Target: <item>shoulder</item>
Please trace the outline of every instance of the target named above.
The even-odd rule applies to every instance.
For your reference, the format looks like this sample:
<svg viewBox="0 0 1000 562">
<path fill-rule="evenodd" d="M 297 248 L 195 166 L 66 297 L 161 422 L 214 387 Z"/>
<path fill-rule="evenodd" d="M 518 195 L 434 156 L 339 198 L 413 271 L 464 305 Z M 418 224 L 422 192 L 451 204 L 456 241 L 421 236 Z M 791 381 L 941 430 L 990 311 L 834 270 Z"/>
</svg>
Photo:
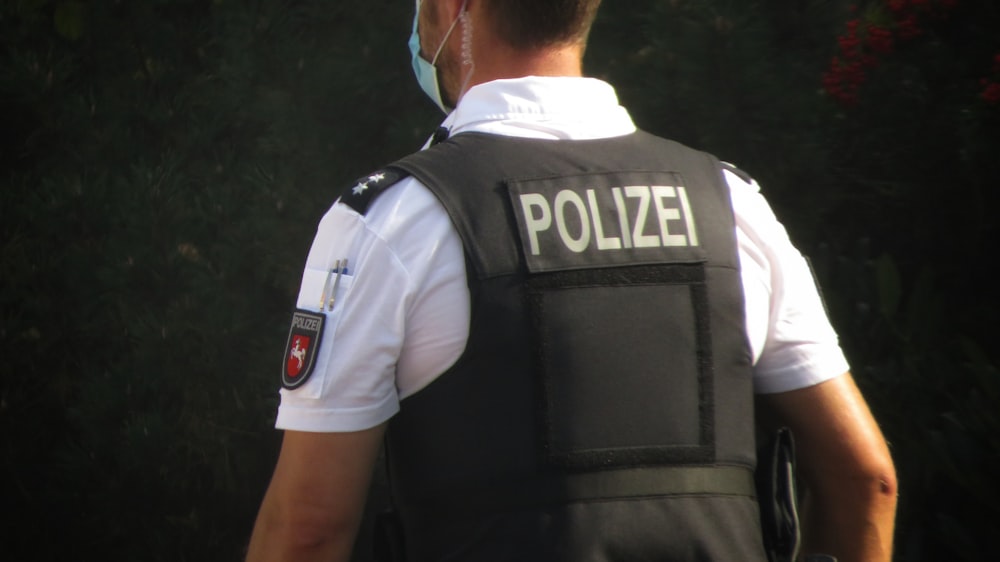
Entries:
<svg viewBox="0 0 1000 562">
<path fill-rule="evenodd" d="M 450 217 L 435 195 L 417 179 L 399 170 L 386 168 L 363 176 L 345 188 L 341 196 L 328 211 L 321 221 L 317 238 L 325 243 L 327 248 L 320 248 L 314 253 L 323 260 L 329 253 L 329 246 L 336 246 L 342 254 L 355 256 L 359 260 L 376 255 L 381 256 L 377 261 L 385 263 L 385 267 L 401 268 L 411 274 L 423 270 L 420 261 L 430 259 L 429 254 L 439 249 L 439 242 L 456 235 Z"/>
<path fill-rule="evenodd" d="M 783 245 L 788 242 L 787 233 L 764 195 L 758 182 L 748 173 L 730 163 L 720 162 L 720 167 L 723 178 L 728 186 L 738 232 L 741 236 L 741 246 L 749 242 L 755 246 L 767 247 L 776 244 Z"/>
<path fill-rule="evenodd" d="M 419 236 L 423 231 L 428 235 L 441 230 L 441 224 L 449 225 L 448 216 L 434 195 L 416 179 L 398 170 L 385 169 L 369 173 L 342 187 L 339 196 L 327 210 L 319 221 L 306 265 L 321 270 L 328 267 L 329 256 L 334 254 L 349 256 L 356 260 L 375 252 L 390 262 L 385 265 L 393 267 L 401 265 L 397 253 L 412 253 L 411 247 L 422 243 L 427 238 Z"/>
<path fill-rule="evenodd" d="M 772 228 L 777 225 L 778 221 L 770 205 L 761 190 L 761 186 L 749 173 L 728 162 L 720 161 L 719 166 L 723 178 L 729 189 L 737 224 L 744 227 L 755 225 L 759 228 Z"/>
<path fill-rule="evenodd" d="M 747 186 L 755 191 L 759 191 L 759 187 L 754 179 L 750 174 L 731 163 L 723 161 L 719 161 L 720 167 L 723 173 L 724 177 L 732 188 L 734 184 Z"/>
<path fill-rule="evenodd" d="M 331 230 L 342 236 L 356 236 L 373 237 L 388 245 L 405 244 L 412 241 L 408 236 L 421 228 L 448 220 L 446 212 L 432 192 L 417 179 L 398 166 L 390 165 L 366 174 L 343 186 L 339 191 L 339 196 L 323 218 L 320 225 L 321 230 Z"/>
</svg>

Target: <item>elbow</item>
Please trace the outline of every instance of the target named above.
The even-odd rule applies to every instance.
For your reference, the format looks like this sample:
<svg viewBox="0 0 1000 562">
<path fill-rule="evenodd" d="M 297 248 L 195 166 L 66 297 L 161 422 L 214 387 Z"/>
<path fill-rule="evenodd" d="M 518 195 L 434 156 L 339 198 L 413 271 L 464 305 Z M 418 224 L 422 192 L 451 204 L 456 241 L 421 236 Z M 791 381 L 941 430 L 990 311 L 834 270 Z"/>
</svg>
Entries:
<svg viewBox="0 0 1000 562">
<path fill-rule="evenodd" d="M 876 484 L 875 498 L 878 503 L 891 506 L 894 511 L 898 495 L 898 482 L 895 467 L 890 456 L 886 454 L 881 462 L 872 469 L 870 473 Z"/>
<path fill-rule="evenodd" d="M 894 501 L 898 494 L 898 482 L 894 466 L 890 462 L 888 467 L 878 473 L 879 491 L 879 495 L 883 497 L 890 498 Z"/>
<path fill-rule="evenodd" d="M 256 532 L 261 535 L 262 542 L 267 544 L 267 551 L 273 555 L 269 559 L 284 560 L 298 560 L 318 556 L 324 559 L 335 560 L 346 560 L 349 555 L 353 542 L 355 526 L 346 521 L 312 509 L 304 509 L 298 506 L 262 515 L 258 520 Z"/>
<path fill-rule="evenodd" d="M 890 500 L 894 503 L 898 493 L 898 481 L 894 463 L 887 446 L 883 440 L 880 447 L 859 462 L 859 473 L 870 489 L 873 496 L 882 501 Z"/>
<path fill-rule="evenodd" d="M 898 493 L 898 482 L 895 467 L 887 451 L 885 454 L 875 455 L 858 464 L 854 471 L 847 472 L 849 478 L 833 478 L 828 482 L 834 487 L 825 491 L 828 496 L 842 498 L 834 501 L 849 501 L 848 496 L 853 496 L 856 508 L 863 512 L 877 514 L 881 518 L 894 519 Z"/>
<path fill-rule="evenodd" d="M 803 528 L 803 547 L 806 552 L 824 552 L 845 561 L 887 562 L 891 559 L 897 503 L 898 484 L 894 465 L 887 456 L 882 460 L 870 457 L 866 463 L 841 465 L 836 470 L 822 471 L 812 486 L 805 486 L 802 506 Z"/>
<path fill-rule="evenodd" d="M 832 504 L 851 503 L 857 506 L 866 505 L 879 511 L 887 509 L 894 510 L 898 493 L 898 481 L 894 464 L 888 450 L 884 449 L 876 453 L 869 452 L 864 455 L 843 457 L 840 462 L 834 462 L 818 466 L 810 466 L 802 475 L 804 479 L 803 484 L 810 494 Z"/>
</svg>

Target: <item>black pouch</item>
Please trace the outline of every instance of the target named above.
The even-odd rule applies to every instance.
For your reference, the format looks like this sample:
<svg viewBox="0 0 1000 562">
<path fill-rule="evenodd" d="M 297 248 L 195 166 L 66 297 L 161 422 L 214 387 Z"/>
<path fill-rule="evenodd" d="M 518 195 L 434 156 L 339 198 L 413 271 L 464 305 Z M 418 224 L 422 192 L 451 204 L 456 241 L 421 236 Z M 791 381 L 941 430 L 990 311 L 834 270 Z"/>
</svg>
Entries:
<svg viewBox="0 0 1000 562">
<path fill-rule="evenodd" d="M 759 451 L 756 479 L 764 543 L 770 562 L 793 562 L 797 557 L 801 538 L 798 511 L 795 475 L 795 452 L 792 432 L 787 428 L 780 428 L 768 444 Z"/>
</svg>

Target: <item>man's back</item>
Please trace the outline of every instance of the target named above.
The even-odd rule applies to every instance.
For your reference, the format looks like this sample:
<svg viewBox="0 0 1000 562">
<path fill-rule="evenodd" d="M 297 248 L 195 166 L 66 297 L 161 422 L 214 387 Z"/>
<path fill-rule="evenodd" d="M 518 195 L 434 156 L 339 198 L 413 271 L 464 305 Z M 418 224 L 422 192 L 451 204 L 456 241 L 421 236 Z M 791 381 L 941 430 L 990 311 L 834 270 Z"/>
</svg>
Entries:
<svg viewBox="0 0 1000 562">
<path fill-rule="evenodd" d="M 454 367 L 404 402 L 390 426 L 387 440 L 395 503 L 402 519 L 408 560 L 503 560 L 516 548 L 522 559 L 575 560 L 764 559 L 753 488 L 753 423 L 750 361 L 730 199 L 718 162 L 711 156 L 641 133 L 601 140 L 557 142 L 473 134 L 461 135 L 390 166 L 414 175 L 440 198 L 462 237 L 467 257 L 472 319 L 467 348 Z M 724 529 L 712 528 L 720 519 L 730 522 Z"/>
</svg>

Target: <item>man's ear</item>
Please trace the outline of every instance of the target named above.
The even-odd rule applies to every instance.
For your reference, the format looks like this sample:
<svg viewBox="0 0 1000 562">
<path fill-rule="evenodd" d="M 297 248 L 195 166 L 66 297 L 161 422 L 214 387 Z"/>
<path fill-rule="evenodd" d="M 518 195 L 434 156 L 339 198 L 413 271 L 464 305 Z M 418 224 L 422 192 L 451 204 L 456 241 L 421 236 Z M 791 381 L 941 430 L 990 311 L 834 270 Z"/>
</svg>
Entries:
<svg viewBox="0 0 1000 562">
<path fill-rule="evenodd" d="M 477 0 L 439 0 L 440 8 L 444 12 L 445 18 L 448 24 L 458 18 L 462 9 L 469 10 L 476 1 Z M 424 0 L 428 2 L 432 0 Z"/>
</svg>

